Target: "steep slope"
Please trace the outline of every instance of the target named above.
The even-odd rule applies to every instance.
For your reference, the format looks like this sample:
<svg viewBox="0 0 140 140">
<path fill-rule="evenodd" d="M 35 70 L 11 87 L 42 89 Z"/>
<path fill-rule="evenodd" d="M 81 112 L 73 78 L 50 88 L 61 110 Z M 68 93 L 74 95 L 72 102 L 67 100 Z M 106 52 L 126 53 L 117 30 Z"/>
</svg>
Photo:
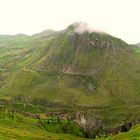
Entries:
<svg viewBox="0 0 140 140">
<path fill-rule="evenodd" d="M 71 136 L 67 134 L 63 134 L 61 133 L 57 134 L 48 132 L 42 127 L 41 126 L 39 122 L 41 120 L 39 120 L 35 118 L 25 117 L 21 115 L 10 110 L 1 110 L 0 108 L 0 139 L 3 140 L 13 140 L 11 139 L 18 140 L 61 140 L 59 139 L 68 140 L 73 140 L 77 139 L 78 140 L 82 140 L 82 138 Z M 53 127 L 55 127 L 54 125 Z"/>
<path fill-rule="evenodd" d="M 22 97 L 22 100 L 27 97 L 28 102 L 31 103 L 37 100 L 43 99 L 43 102 L 38 104 L 46 107 L 45 110 L 52 108 L 63 110 L 67 109 L 72 113 L 68 115 L 82 126 L 88 134 L 88 137 L 95 137 L 99 132 L 104 134 L 109 132 L 109 129 L 115 127 L 119 124 L 132 123 L 138 121 L 140 113 L 139 109 L 140 105 L 140 58 L 128 44 L 121 40 L 104 33 L 92 32 L 85 31 L 81 33 L 77 31 L 77 25 L 74 24 L 62 31 L 50 33 L 43 32 L 43 36 L 38 34 L 33 37 L 30 41 L 27 41 L 27 51 L 24 51 L 24 55 L 19 54 L 20 58 L 23 55 L 22 59 L 17 59 L 17 65 L 13 65 L 13 69 L 9 72 L 5 71 L 1 73 L 3 75 L 8 73 L 1 82 L 1 87 L 0 91 L 3 96 L 9 96 L 13 98 Z M 87 122 L 83 125 L 82 118 Z M 78 111 L 80 115 L 76 115 Z M 49 105 L 45 103 L 49 103 Z"/>
<path fill-rule="evenodd" d="M 18 70 L 20 71 L 11 74 L 7 81 L 3 90 L 7 89 L 13 94 L 20 94 L 20 88 L 22 87 L 28 91 L 21 91 L 27 95 L 29 94 L 35 97 L 41 97 L 52 98 L 51 100 L 59 99 L 59 94 L 61 99 L 62 98 L 61 94 L 67 94 L 72 94 L 77 95 L 82 97 L 81 95 L 88 97 L 87 95 L 91 96 L 96 101 L 102 97 L 106 97 L 107 102 L 113 99 L 125 100 L 122 102 L 132 102 L 133 96 L 139 96 L 139 71 L 140 67 L 139 65 L 140 61 L 139 58 L 131 48 L 126 43 L 119 39 L 113 37 L 107 34 L 94 32 L 92 33 L 84 32 L 86 33 L 79 34 L 72 31 L 68 28 L 62 32 L 58 35 L 51 39 L 46 38 L 45 42 L 43 38 L 42 44 L 35 49 L 29 61 L 29 66 L 27 63 L 26 69 Z M 17 92 L 13 91 L 14 86 Z M 81 104 L 84 104 L 83 100 Z M 17 81 L 18 84 L 14 83 Z M 23 76 L 23 78 L 19 78 Z M 57 91 L 58 93 L 54 92 Z M 23 85 L 20 84 L 23 83 Z"/>
<path fill-rule="evenodd" d="M 111 136 L 106 138 L 102 138 L 98 139 L 97 137 L 97 140 L 138 140 L 140 137 L 140 125 L 139 124 L 137 125 L 132 127 L 132 129 L 128 132 L 124 132 L 114 136 Z"/>
</svg>

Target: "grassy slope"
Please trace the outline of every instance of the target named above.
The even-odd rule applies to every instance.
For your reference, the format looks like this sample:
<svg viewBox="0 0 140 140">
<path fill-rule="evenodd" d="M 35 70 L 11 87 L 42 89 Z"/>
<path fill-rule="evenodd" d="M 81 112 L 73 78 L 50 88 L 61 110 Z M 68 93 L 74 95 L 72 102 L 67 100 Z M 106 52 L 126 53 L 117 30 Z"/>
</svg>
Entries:
<svg viewBox="0 0 140 140">
<path fill-rule="evenodd" d="M 10 76 L 4 81 L 4 85 L 1 91 L 3 94 L 12 96 L 22 94 L 26 96 L 46 98 L 51 101 L 61 102 L 65 102 L 65 94 L 78 99 L 77 103 L 84 106 L 102 106 L 106 104 L 110 105 L 112 102 L 112 98 L 116 103 L 120 104 L 122 103 L 128 105 L 133 104 L 137 104 L 140 94 L 139 78 L 140 74 L 139 72 L 140 66 L 139 64 L 140 62 L 139 58 L 134 54 L 132 50 L 127 50 L 127 44 L 120 40 L 105 34 L 98 34 L 94 33 L 89 35 L 90 34 L 78 35 L 69 35 L 64 32 L 56 38 L 47 41 L 43 41 L 31 54 L 33 54 L 26 59 L 26 57 L 22 62 L 18 62 L 18 65 L 26 67 L 26 69 L 21 69 L 10 74 Z M 95 41 L 97 37 L 99 39 L 96 43 L 96 47 L 91 46 L 86 44 L 88 39 Z M 107 43 L 107 47 L 110 46 L 114 48 L 104 48 Z M 27 62 L 27 66 L 23 64 Z"/>
<path fill-rule="evenodd" d="M 5 140 L 3 139 L 10 140 L 12 139 L 17 140 L 50 140 L 48 139 L 57 140 L 78 140 L 82 140 L 82 138 L 80 138 L 68 135 L 51 133 L 47 132 L 42 128 L 37 125 L 38 120 L 29 118 L 28 117 L 24 117 L 16 113 L 12 114 L 8 112 L 4 111 L 3 111 L 0 116 L 0 140 Z M 125 133 L 121 133 L 117 135 L 113 136 L 108 136 L 110 137 L 105 138 L 105 140 L 138 140 L 140 137 L 140 125 L 135 125 L 137 126 L 133 126 L 131 130 L 129 132 Z M 51 129 L 51 127 L 47 128 L 50 129 Z M 103 139 L 102 137 L 101 140 Z M 96 139 L 98 140 L 98 138 Z M 53 128 L 54 130 L 54 127 Z"/>
<path fill-rule="evenodd" d="M 11 111 L 5 110 L 1 110 L 0 117 L 0 140 L 5 140 L 3 139 L 10 140 L 12 139 L 17 140 L 46 140 L 50 139 L 55 140 L 74 140 L 75 138 L 80 140 L 80 139 L 82 140 L 82 138 L 80 138 L 64 134 L 60 133 L 59 134 L 51 133 L 47 132 L 43 127 L 39 126 L 38 121 L 40 120 L 32 118 L 24 117 L 16 113 L 12 113 Z M 50 124 L 50 128 L 52 127 Z"/>
<path fill-rule="evenodd" d="M 110 136 L 106 138 L 102 138 L 98 139 L 97 137 L 97 140 L 139 140 L 140 138 L 140 125 L 139 124 L 137 125 L 132 127 L 132 129 L 128 132 L 121 133 L 117 135 L 113 136 Z"/>
<path fill-rule="evenodd" d="M 51 39 L 35 39 L 33 38 L 28 40 L 24 38 L 23 41 L 12 40 L 5 44 L 5 41 L 2 41 L 0 49 L 4 53 L 0 54 L 1 76 L 1 93 L 5 96 L 11 96 L 20 95 L 29 96 L 33 98 L 45 98 L 54 102 L 63 102 L 67 104 L 70 103 L 69 99 L 76 100 L 76 104 L 84 106 L 101 107 L 101 110 L 95 110 L 96 114 L 98 112 L 99 116 L 103 117 L 110 126 L 114 126 L 119 123 L 123 123 L 134 119 L 140 114 L 139 109 L 139 99 L 140 94 L 139 77 L 140 76 L 139 69 L 139 59 L 132 50 L 127 49 L 128 45 L 119 39 L 103 34 L 85 34 L 80 36 L 74 35 L 74 36 L 68 33 L 63 33 L 55 38 L 51 37 Z M 96 47 L 91 46 L 87 44 L 88 39 L 95 41 L 96 43 Z M 91 91 L 90 85 L 91 85 L 96 89 Z M 106 48 L 105 45 L 113 47 Z M 96 42 L 96 39 L 96 38 L 100 39 Z M 112 113 L 108 116 L 111 111 Z M 6 48 L 2 46 L 7 46 Z"/>
<path fill-rule="evenodd" d="M 138 125 L 133 126 L 130 130 L 129 132 L 120 133 L 120 134 L 114 136 L 110 136 L 104 139 L 107 140 L 139 140 L 140 138 L 140 124 L 136 124 Z M 140 53 L 140 48 L 138 47 L 133 47 L 137 54 L 139 55 Z M 137 112 L 137 110 L 134 111 Z M 101 140 L 103 139 L 102 137 Z"/>
</svg>

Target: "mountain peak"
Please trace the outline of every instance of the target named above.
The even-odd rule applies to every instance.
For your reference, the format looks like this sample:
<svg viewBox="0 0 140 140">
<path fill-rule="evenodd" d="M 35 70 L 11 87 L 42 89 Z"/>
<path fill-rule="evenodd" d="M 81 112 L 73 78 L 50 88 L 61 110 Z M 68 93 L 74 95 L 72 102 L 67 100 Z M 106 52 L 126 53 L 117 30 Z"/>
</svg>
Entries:
<svg viewBox="0 0 140 140">
<path fill-rule="evenodd" d="M 86 32 L 88 33 L 97 32 L 101 32 L 95 29 L 92 28 L 94 27 L 91 27 L 88 23 L 84 22 L 74 22 L 74 23 L 68 26 L 67 29 L 68 31 L 72 31 L 77 33 L 82 34 Z"/>
<path fill-rule="evenodd" d="M 76 32 L 81 34 L 82 33 L 87 32 L 91 33 L 93 30 L 89 25 L 88 23 L 84 22 L 74 22 L 74 23 L 68 26 L 67 29 L 67 30 Z"/>
</svg>

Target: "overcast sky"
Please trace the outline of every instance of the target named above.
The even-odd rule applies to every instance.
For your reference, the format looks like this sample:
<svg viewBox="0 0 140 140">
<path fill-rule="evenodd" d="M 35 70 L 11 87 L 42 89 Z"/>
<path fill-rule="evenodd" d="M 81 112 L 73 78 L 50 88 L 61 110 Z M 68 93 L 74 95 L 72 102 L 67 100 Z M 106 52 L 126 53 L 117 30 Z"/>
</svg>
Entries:
<svg viewBox="0 0 140 140">
<path fill-rule="evenodd" d="M 39 32 L 46 29 L 50 29 L 59 30 L 63 29 L 73 22 L 78 21 L 83 21 L 89 23 L 94 29 L 103 31 L 120 38 L 124 40 L 129 43 L 135 43 L 140 42 L 140 0 L 0 0 L 0 34 L 18 34 L 16 33 L 33 34 Z"/>
</svg>

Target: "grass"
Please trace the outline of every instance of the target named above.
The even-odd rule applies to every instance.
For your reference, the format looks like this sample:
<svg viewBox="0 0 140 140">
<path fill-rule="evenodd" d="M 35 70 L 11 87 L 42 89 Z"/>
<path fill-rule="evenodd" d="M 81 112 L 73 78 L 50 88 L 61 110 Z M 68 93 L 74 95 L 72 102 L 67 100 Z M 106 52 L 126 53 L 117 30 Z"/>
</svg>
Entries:
<svg viewBox="0 0 140 140">
<path fill-rule="evenodd" d="M 134 126 L 133 126 L 131 130 L 128 132 L 124 132 L 117 135 L 106 137 L 108 138 L 97 138 L 97 140 L 139 140 L 140 138 L 140 125 L 138 124 Z"/>
<path fill-rule="evenodd" d="M 80 136 L 82 135 L 81 130 L 79 132 L 79 129 L 74 123 L 70 122 L 67 120 L 63 120 L 59 122 L 58 123 L 58 118 L 53 117 L 53 118 L 46 117 L 48 118 L 41 120 L 44 125 L 43 127 L 40 127 L 40 125 L 38 125 L 38 120 L 33 118 L 24 117 L 16 113 L 13 113 L 8 110 L 1 110 L 0 117 L 0 140 L 50 140 L 48 139 L 57 140 L 84 140 L 84 138 L 81 138 L 64 134 L 63 133 L 64 130 L 66 130 L 66 134 L 67 133 L 71 134 L 72 131 L 73 135 L 76 135 Z M 106 137 L 108 138 L 100 138 L 96 137 L 97 140 L 139 140 L 140 136 L 140 125 L 138 124 L 134 126 L 133 126 L 131 130 L 128 132 L 121 133 L 117 135 L 111 136 Z M 64 129 L 65 126 L 67 128 L 67 129 Z M 68 128 L 67 127 L 66 126 L 68 126 Z"/>
<path fill-rule="evenodd" d="M 53 117 L 48 117 L 47 119 L 40 121 L 44 124 L 44 128 L 49 132 L 56 133 L 64 133 L 73 135 L 81 137 L 85 137 L 84 131 L 75 123 L 72 121 L 66 119 L 62 120 L 58 118 L 55 117 L 51 118 Z"/>
<path fill-rule="evenodd" d="M 83 139 L 81 138 L 75 137 L 68 135 L 66 135 L 62 133 L 58 134 L 54 133 L 50 133 L 43 128 L 43 127 L 39 125 L 39 123 L 38 119 L 30 118 L 22 116 L 16 113 L 11 112 L 8 110 L 3 110 L 1 111 L 0 120 L 0 139 L 5 140 L 3 139 L 10 140 L 12 139 L 17 140 L 41 140 L 54 139 L 58 140 L 63 139 L 69 140 L 73 139 L 74 140 L 76 138 L 77 140 Z M 50 124 L 49 128 L 55 129 Z"/>
</svg>

